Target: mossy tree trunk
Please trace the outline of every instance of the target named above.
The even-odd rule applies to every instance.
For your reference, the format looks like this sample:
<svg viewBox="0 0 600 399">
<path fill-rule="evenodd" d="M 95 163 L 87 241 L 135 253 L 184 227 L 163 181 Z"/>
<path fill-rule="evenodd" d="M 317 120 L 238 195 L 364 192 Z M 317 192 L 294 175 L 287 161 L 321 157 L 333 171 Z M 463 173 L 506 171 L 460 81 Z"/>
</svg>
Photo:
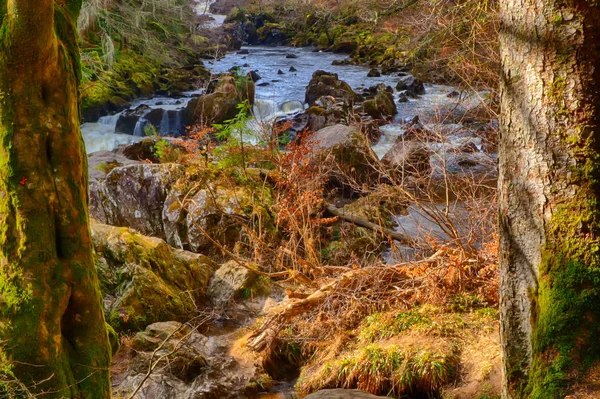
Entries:
<svg viewBox="0 0 600 399">
<path fill-rule="evenodd" d="M 512 398 L 561 398 L 573 392 L 587 392 L 583 397 L 597 397 L 593 369 L 599 365 L 600 355 L 600 41 L 600 4 L 595 0 L 501 0 L 502 109 L 500 159 L 500 209 L 501 323 L 502 349 L 505 377 L 504 396 Z"/>
<path fill-rule="evenodd" d="M 14 375 L 33 393 L 45 392 L 43 398 L 110 398 L 109 376 L 110 350 L 93 259 L 88 219 L 87 160 L 79 127 L 78 90 L 80 69 L 77 42 L 76 23 L 82 0 L 0 0 L 0 340 L 4 358 L 12 364 Z"/>
</svg>

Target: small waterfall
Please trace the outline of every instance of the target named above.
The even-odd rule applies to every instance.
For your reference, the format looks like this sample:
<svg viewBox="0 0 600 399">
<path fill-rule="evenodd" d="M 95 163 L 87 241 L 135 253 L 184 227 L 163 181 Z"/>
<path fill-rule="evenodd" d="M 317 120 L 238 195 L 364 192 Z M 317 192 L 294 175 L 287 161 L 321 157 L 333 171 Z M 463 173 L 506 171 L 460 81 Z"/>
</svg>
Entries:
<svg viewBox="0 0 600 399">
<path fill-rule="evenodd" d="M 162 137 L 170 134 L 170 129 L 169 112 L 165 110 L 163 112 L 159 128 L 159 131 Z"/>
<path fill-rule="evenodd" d="M 304 106 L 302 102 L 297 100 L 292 100 L 294 101 L 288 101 L 282 104 L 281 107 L 281 112 L 286 113 L 291 113 L 295 112 L 302 111 L 304 110 Z"/>
<path fill-rule="evenodd" d="M 118 113 L 114 115 L 103 116 L 99 118 L 98 123 L 104 125 L 110 125 L 115 126 L 121 114 L 122 113 Z"/>
<path fill-rule="evenodd" d="M 278 106 L 277 103 L 271 100 L 261 99 L 256 99 L 253 109 L 253 112 L 256 118 L 260 121 L 265 121 L 273 117 L 278 110 Z"/>
<path fill-rule="evenodd" d="M 182 134 L 183 134 L 185 129 L 183 125 L 182 118 L 182 111 L 175 111 L 175 118 L 174 129 Z"/>
<path fill-rule="evenodd" d="M 138 137 L 143 137 L 146 135 L 145 134 L 144 130 L 147 124 L 147 120 L 140 118 L 136 123 L 133 136 Z"/>
</svg>

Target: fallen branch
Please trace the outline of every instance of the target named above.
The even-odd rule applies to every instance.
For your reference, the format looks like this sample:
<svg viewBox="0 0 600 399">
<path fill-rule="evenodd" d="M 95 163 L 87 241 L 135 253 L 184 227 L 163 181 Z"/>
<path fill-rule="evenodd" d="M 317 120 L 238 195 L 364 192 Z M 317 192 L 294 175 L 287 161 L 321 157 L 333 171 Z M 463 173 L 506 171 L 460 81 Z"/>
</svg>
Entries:
<svg viewBox="0 0 600 399">
<path fill-rule="evenodd" d="M 392 230 L 371 222 L 359 216 L 344 211 L 343 208 L 338 208 L 334 205 L 330 204 L 326 204 L 326 211 L 344 221 L 349 222 L 361 227 L 369 229 L 390 237 L 395 240 L 402 243 L 410 244 L 414 243 L 414 240 L 401 233 Z"/>
</svg>

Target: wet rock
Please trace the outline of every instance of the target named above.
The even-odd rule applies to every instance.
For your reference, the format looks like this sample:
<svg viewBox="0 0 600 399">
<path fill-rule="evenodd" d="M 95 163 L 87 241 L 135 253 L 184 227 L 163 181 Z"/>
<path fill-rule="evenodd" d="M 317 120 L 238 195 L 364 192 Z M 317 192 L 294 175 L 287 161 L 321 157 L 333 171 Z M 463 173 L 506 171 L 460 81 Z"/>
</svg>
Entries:
<svg viewBox="0 0 600 399">
<path fill-rule="evenodd" d="M 289 72 L 297 72 L 297 69 L 293 66 L 291 66 L 289 70 Z"/>
<path fill-rule="evenodd" d="M 388 397 L 377 396 L 367 393 L 363 391 L 346 389 L 325 389 L 309 395 L 304 398 L 307 399 L 378 399 L 380 398 L 383 399 Z"/>
<path fill-rule="evenodd" d="M 239 51 L 236 53 L 239 55 L 247 55 L 249 54 L 249 50 L 245 49 L 243 49 Z"/>
<path fill-rule="evenodd" d="M 147 237 L 127 229 L 92 223 L 92 239 L 96 254 L 95 258 L 108 321 L 117 331 L 140 330 L 154 322 L 174 320 L 186 321 L 189 317 L 205 300 L 204 293 L 217 267 L 210 259 L 202 255 L 174 249 L 161 239 Z"/>
<path fill-rule="evenodd" d="M 134 109 L 125 110 L 119 117 L 117 121 L 115 129 L 115 133 L 134 135 L 138 121 L 146 115 L 151 109 L 148 105 L 142 105 L 139 106 Z"/>
<path fill-rule="evenodd" d="M 367 77 L 380 77 L 381 75 L 381 74 L 377 68 L 373 68 L 368 72 Z"/>
<path fill-rule="evenodd" d="M 113 169 L 107 174 L 105 179 L 90 186 L 90 216 L 101 222 L 115 226 L 131 227 L 144 234 L 161 238 L 165 238 L 162 217 L 163 204 L 172 186 L 182 174 L 183 166 L 174 164 L 149 164 L 143 163 L 121 166 Z"/>
<path fill-rule="evenodd" d="M 362 105 L 362 111 L 367 114 L 372 118 L 376 120 L 383 120 L 391 118 L 394 115 L 398 113 L 393 95 L 384 87 L 384 89 L 379 89 L 377 93 L 373 98 L 365 100 Z"/>
<path fill-rule="evenodd" d="M 277 73 L 279 75 L 283 75 L 284 73 L 280 68 Z"/>
<path fill-rule="evenodd" d="M 398 96 L 398 103 L 404 103 L 409 102 L 409 100 L 408 96 L 404 93 L 399 93 Z"/>
<path fill-rule="evenodd" d="M 333 97 L 335 100 L 352 106 L 357 99 L 357 95 L 347 83 L 339 79 L 338 75 L 320 70 L 314 72 L 312 78 L 307 87 L 305 95 L 305 104 L 313 105 L 318 98 L 325 96 Z"/>
<path fill-rule="evenodd" d="M 297 59 L 298 57 L 297 55 L 293 54 L 287 54 L 285 58 L 288 59 Z"/>
<path fill-rule="evenodd" d="M 271 84 L 267 82 L 263 82 L 256 85 L 260 87 L 265 87 L 270 85 Z"/>
<path fill-rule="evenodd" d="M 399 81 L 396 87 L 396 91 L 402 91 L 406 90 L 415 95 L 420 95 L 425 94 L 425 88 L 422 81 L 412 76 L 408 76 Z"/>
<path fill-rule="evenodd" d="M 253 80 L 251 81 L 256 82 L 262 79 L 263 78 L 259 75 L 258 71 L 257 71 L 254 70 L 249 72 L 249 77 Z"/>
<path fill-rule="evenodd" d="M 420 142 L 414 141 L 407 141 L 399 139 L 389 151 L 383 157 L 382 162 L 390 167 L 394 172 L 400 176 L 407 174 L 421 176 L 427 175 L 431 170 L 430 159 L 432 152 L 427 146 Z"/>
<path fill-rule="evenodd" d="M 307 113 L 309 117 L 309 126 L 312 131 L 317 131 L 329 126 L 337 125 L 348 116 L 352 109 L 347 103 L 337 101 L 332 96 L 323 96 L 316 100 L 314 105 L 307 110 Z"/>
</svg>

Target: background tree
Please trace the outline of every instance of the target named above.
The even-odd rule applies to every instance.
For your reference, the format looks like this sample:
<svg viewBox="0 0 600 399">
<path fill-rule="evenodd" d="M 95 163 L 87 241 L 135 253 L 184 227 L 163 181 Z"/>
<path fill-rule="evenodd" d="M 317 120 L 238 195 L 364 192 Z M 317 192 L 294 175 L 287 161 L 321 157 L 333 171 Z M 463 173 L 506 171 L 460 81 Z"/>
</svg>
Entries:
<svg viewBox="0 0 600 399">
<path fill-rule="evenodd" d="M 500 162 L 501 284 L 501 328 L 506 397 L 563 398 L 565 394 L 580 391 L 593 398 L 592 382 L 594 373 L 587 373 L 598 365 L 600 351 L 600 158 L 600 6 L 596 0 L 501 0 L 502 113 Z"/>
<path fill-rule="evenodd" d="M 11 363 L 16 377 L 33 392 L 46 392 L 45 398 L 110 398 L 109 373 L 110 351 L 92 255 L 87 203 L 87 160 L 79 128 L 78 91 L 80 73 L 76 26 L 81 0 L 0 0 L 0 338 L 4 352 L 2 357 Z"/>
</svg>

